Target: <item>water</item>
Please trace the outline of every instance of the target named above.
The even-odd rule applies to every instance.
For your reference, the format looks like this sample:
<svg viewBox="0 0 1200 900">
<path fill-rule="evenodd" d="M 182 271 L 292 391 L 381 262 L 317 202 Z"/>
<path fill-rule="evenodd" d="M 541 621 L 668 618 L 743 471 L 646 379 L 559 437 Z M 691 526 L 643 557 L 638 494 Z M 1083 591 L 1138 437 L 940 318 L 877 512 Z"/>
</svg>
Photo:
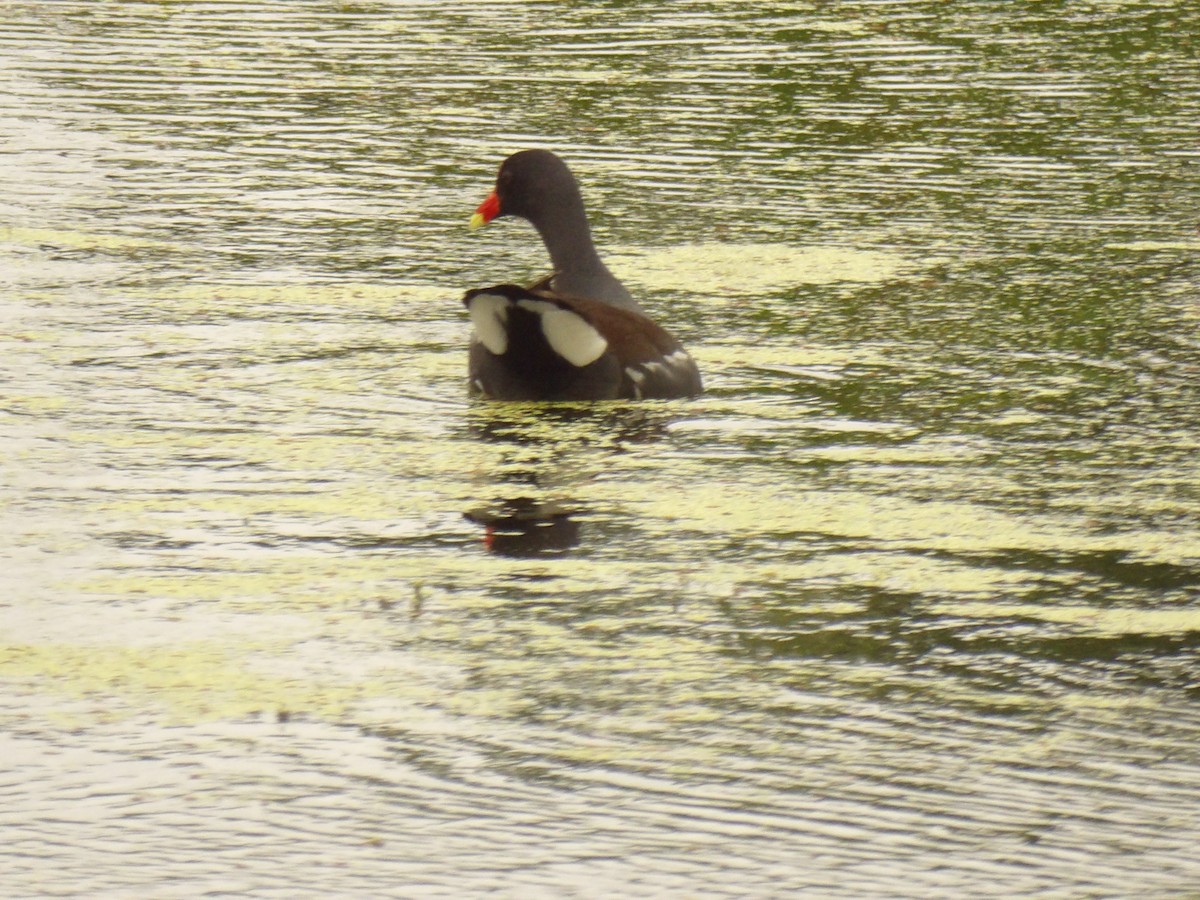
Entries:
<svg viewBox="0 0 1200 900">
<path fill-rule="evenodd" d="M 0 884 L 7 895 L 739 896 L 1188 895 L 1200 888 L 1200 597 L 1200 275 L 1197 14 L 1173 2 L 1017 3 L 437 3 L 8 3 L 0 14 L 0 305 L 0 499 L 0 724 Z M 470 235 L 464 225 L 507 152 L 535 144 L 560 150 L 578 172 L 610 264 L 694 352 L 710 390 L 695 402 L 546 407 L 471 403 L 465 396 L 465 288 L 541 275 L 545 257 L 527 225 L 502 222 Z"/>
</svg>

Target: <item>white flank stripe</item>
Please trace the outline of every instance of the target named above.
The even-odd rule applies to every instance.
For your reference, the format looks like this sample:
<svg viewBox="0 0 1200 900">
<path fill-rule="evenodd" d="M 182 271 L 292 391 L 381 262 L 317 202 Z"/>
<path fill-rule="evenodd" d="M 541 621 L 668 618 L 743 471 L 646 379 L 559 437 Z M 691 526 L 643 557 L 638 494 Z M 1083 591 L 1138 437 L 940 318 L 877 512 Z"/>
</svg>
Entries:
<svg viewBox="0 0 1200 900">
<path fill-rule="evenodd" d="M 507 323 L 507 308 L 510 301 L 506 296 L 495 294 L 480 294 L 472 298 L 469 305 L 469 315 L 477 337 L 490 352 L 496 355 L 504 355 L 508 346 Z"/>
<path fill-rule="evenodd" d="M 552 350 L 576 367 L 584 367 L 597 360 L 607 349 L 608 345 L 606 340 L 595 328 L 574 312 L 564 310 L 550 304 L 543 304 L 552 308 L 542 313 L 542 330 Z M 520 304 L 525 305 L 528 301 L 522 300 Z"/>
<path fill-rule="evenodd" d="M 673 368 L 677 368 L 686 367 L 690 361 L 690 357 L 686 351 L 682 349 L 678 349 L 664 358 L 664 362 L 669 366 Z"/>
</svg>

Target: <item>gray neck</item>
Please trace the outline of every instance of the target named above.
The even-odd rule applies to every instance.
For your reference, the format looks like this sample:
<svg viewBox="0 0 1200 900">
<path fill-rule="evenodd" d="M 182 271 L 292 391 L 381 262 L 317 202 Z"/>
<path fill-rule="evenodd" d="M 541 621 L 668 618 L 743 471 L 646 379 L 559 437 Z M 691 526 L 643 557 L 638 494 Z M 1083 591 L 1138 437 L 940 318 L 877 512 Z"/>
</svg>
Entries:
<svg viewBox="0 0 1200 900">
<path fill-rule="evenodd" d="M 640 307 L 621 283 L 605 266 L 594 245 L 582 201 L 566 204 L 541 216 L 534 223 L 551 258 L 554 269 L 553 288 L 564 294 L 603 301 L 613 305 L 640 311 Z"/>
</svg>

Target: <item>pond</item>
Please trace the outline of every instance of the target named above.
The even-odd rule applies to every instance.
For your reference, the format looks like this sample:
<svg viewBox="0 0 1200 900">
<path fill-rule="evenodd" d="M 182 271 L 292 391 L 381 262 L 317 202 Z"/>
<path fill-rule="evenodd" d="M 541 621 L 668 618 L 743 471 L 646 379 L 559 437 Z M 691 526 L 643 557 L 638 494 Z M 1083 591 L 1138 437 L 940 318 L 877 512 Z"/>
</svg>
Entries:
<svg viewBox="0 0 1200 900">
<path fill-rule="evenodd" d="M 9 2 L 0 16 L 0 459 L 1 886 L 9 896 L 746 896 L 1183 895 L 1200 887 L 1200 152 L 1200 12 L 1174 2 L 717 2 L 86 2 Z M 598 244 L 613 270 L 698 359 L 708 390 L 696 400 L 537 405 L 475 401 L 467 396 L 465 289 L 542 276 L 548 263 L 535 231 L 516 219 L 466 229 L 508 153 L 537 145 L 561 153 L 580 179 Z"/>
</svg>

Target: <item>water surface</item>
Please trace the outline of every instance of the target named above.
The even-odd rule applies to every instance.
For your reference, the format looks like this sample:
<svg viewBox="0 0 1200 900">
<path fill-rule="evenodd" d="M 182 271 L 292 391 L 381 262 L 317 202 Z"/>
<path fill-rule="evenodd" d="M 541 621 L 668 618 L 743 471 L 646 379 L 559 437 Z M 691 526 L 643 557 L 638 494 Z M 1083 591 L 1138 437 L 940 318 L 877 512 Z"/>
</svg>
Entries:
<svg viewBox="0 0 1200 900">
<path fill-rule="evenodd" d="M 1187 895 L 1200 885 L 1200 336 L 1198 16 L 1172 2 L 1006 3 L 406 3 L 7 3 L 0 14 L 0 452 L 0 754 L 4 892 L 48 895 L 737 896 Z M 534 145 L 558 149 L 581 177 L 598 238 L 618 274 L 693 350 L 710 389 L 697 401 L 556 406 L 481 404 L 465 397 L 465 288 L 541 275 L 545 256 L 528 225 L 504 221 L 471 235 L 464 225 L 507 152 Z"/>
</svg>

